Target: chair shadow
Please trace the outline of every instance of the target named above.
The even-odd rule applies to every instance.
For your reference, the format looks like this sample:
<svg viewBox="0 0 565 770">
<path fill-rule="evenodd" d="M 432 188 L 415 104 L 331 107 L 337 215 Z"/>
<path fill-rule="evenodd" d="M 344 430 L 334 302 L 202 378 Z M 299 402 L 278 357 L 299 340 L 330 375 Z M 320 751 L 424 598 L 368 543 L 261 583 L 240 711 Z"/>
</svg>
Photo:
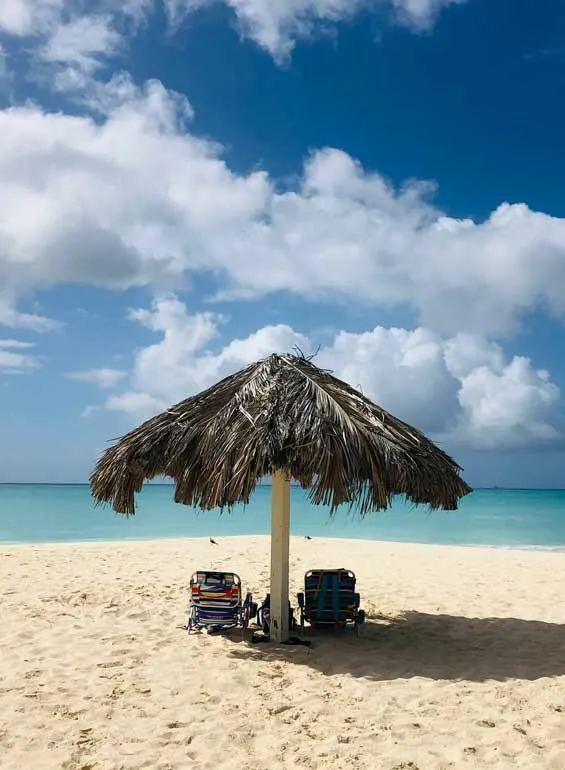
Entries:
<svg viewBox="0 0 565 770">
<path fill-rule="evenodd" d="M 230 650 L 230 656 L 263 661 L 291 661 L 295 664 L 307 666 L 329 676 L 341 674 L 380 681 L 421 677 L 437 680 L 464 680 L 476 682 L 513 679 L 532 680 L 565 674 L 565 625 L 512 618 L 473 618 L 445 615 L 435 615 L 411 611 L 394 617 L 375 615 L 369 617 L 356 638 L 351 630 L 333 633 L 314 632 L 307 634 L 313 646 L 238 645 Z"/>
</svg>

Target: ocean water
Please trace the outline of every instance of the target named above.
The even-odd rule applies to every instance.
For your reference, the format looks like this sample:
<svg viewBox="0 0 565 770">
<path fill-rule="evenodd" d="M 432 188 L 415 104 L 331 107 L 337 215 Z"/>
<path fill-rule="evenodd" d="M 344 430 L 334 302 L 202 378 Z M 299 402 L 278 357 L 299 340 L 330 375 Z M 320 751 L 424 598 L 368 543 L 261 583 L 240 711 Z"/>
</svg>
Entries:
<svg viewBox="0 0 565 770">
<path fill-rule="evenodd" d="M 173 503 L 173 487 L 168 485 L 147 485 L 139 496 L 137 516 L 128 518 L 115 514 L 110 507 L 93 507 L 88 485 L 22 485 L 0 484 L 0 542 L 60 542 L 139 539 L 266 534 L 270 527 L 270 486 L 258 487 L 247 507 L 237 507 L 232 513 L 203 512 Z M 493 489 L 477 490 L 462 500 L 459 511 L 445 512 L 407 505 L 400 499 L 390 511 L 370 514 L 363 519 L 343 509 L 330 518 L 329 509 L 309 504 L 305 491 L 293 486 L 291 494 L 291 530 L 293 534 L 317 537 L 338 537 L 443 544 L 480 545 L 503 547 L 565 548 L 565 490 L 513 490 Z"/>
</svg>

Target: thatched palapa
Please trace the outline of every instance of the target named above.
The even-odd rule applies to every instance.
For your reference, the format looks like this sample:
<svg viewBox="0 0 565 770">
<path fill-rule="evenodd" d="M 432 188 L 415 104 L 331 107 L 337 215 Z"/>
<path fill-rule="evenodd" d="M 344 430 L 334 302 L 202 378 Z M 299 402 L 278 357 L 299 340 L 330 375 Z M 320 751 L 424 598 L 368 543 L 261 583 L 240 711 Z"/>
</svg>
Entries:
<svg viewBox="0 0 565 770">
<path fill-rule="evenodd" d="M 312 503 L 329 505 L 333 511 L 344 503 L 362 512 L 388 508 L 395 494 L 405 494 L 411 502 L 428 504 L 432 508 L 456 509 L 458 500 L 472 490 L 459 475 L 460 467 L 418 430 L 397 419 L 305 356 L 275 354 L 246 368 L 147 421 L 123 437 L 103 454 L 90 478 L 93 495 L 98 502 L 111 503 L 115 511 L 129 515 L 135 512 L 134 496 L 145 480 L 168 475 L 175 483 L 175 502 L 207 509 L 228 507 L 247 502 L 260 478 L 273 475 L 272 616 L 283 624 L 278 639 L 283 638 L 288 594 L 288 478 L 292 478 L 309 491 Z M 278 561 L 287 561 L 281 578 Z"/>
<path fill-rule="evenodd" d="M 111 503 L 118 513 L 134 514 L 134 492 L 139 492 L 144 481 L 163 475 L 175 480 L 175 501 L 205 509 L 223 508 L 247 502 L 259 479 L 283 468 L 302 486 L 309 489 L 312 503 L 330 505 L 333 510 L 343 503 L 355 506 L 362 512 L 389 507 L 393 495 L 403 493 L 414 503 L 425 503 L 434 508 L 455 509 L 459 498 L 472 491 L 459 475 L 460 466 L 419 431 L 396 418 L 345 383 L 302 356 L 273 355 L 246 368 L 147 421 L 125 436 L 105 452 L 91 477 L 92 492 L 97 501 Z"/>
</svg>

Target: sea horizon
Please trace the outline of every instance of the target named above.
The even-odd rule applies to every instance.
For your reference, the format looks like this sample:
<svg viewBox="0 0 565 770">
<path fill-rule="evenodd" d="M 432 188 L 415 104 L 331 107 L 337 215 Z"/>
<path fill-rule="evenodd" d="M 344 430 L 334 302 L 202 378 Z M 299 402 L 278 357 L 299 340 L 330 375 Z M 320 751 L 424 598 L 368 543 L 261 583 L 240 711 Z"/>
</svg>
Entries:
<svg viewBox="0 0 565 770">
<path fill-rule="evenodd" d="M 0 486 L 0 544 L 20 543 L 99 542 L 119 540 L 158 540 L 176 538 L 266 535 L 270 530 L 270 483 L 259 483 L 247 506 L 239 505 L 230 510 L 203 511 L 174 503 L 171 483 L 148 483 L 137 497 L 136 516 L 127 517 L 115 514 L 108 505 L 95 506 L 87 482 L 47 483 L 24 483 L 2 482 Z M 343 505 L 332 515 L 328 507 L 311 505 L 306 491 L 294 484 L 291 493 L 291 534 L 302 536 L 487 547 L 556 550 L 565 549 L 565 489 L 481 488 L 463 498 L 457 511 L 430 511 L 427 506 L 416 506 L 398 497 L 389 510 L 362 516 Z"/>
<path fill-rule="evenodd" d="M 68 481 L 64 482 L 54 481 L 50 482 L 38 481 L 0 481 L 0 487 L 5 486 L 90 486 L 90 481 Z M 488 490 L 509 491 L 534 491 L 538 492 L 565 491 L 565 487 L 533 487 L 503 486 L 494 485 L 490 486 L 474 486 L 472 492 Z M 156 482 L 148 480 L 144 482 L 144 486 L 149 486 L 174 487 L 174 482 Z M 271 481 L 261 481 L 256 484 L 257 487 L 264 486 L 272 486 Z M 300 487 L 299 482 L 291 481 L 291 486 L 296 487 Z"/>
</svg>

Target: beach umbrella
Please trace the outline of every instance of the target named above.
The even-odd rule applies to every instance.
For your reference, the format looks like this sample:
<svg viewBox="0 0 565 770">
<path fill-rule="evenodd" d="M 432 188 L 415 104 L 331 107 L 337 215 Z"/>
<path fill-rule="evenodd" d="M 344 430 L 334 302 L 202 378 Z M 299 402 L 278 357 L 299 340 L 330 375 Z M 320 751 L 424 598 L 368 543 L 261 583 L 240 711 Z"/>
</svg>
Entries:
<svg viewBox="0 0 565 770">
<path fill-rule="evenodd" d="M 129 432 L 103 453 L 90 478 L 92 494 L 98 503 L 111 503 L 115 511 L 128 515 L 135 514 L 134 494 L 140 491 L 145 480 L 167 475 L 175 482 L 175 502 L 204 509 L 229 509 L 240 502 L 246 504 L 260 479 L 272 476 L 271 549 L 271 639 L 283 642 L 288 636 L 290 479 L 309 491 L 310 502 L 329 506 L 332 513 L 343 504 L 364 514 L 390 507 L 394 495 L 403 494 L 411 502 L 454 511 L 461 497 L 472 491 L 459 475 L 461 467 L 418 430 L 396 418 L 304 355 L 274 354 L 226 378 L 206 390 L 184 400 Z"/>
</svg>

